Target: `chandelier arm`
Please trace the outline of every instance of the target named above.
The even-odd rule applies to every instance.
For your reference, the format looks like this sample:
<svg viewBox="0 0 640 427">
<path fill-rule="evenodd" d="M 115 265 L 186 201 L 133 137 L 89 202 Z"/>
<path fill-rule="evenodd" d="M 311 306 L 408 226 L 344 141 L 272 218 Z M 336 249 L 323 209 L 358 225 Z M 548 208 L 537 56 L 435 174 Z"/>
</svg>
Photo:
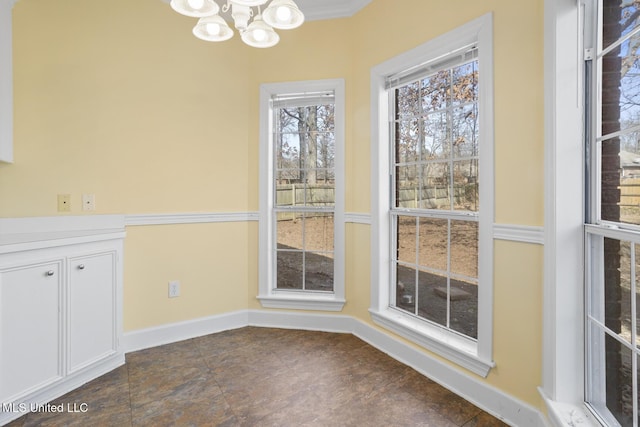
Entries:
<svg viewBox="0 0 640 427">
<path fill-rule="evenodd" d="M 230 10 L 231 6 L 230 0 L 227 0 L 225 5 L 222 6 L 221 9 L 223 13 L 227 13 Z"/>
</svg>

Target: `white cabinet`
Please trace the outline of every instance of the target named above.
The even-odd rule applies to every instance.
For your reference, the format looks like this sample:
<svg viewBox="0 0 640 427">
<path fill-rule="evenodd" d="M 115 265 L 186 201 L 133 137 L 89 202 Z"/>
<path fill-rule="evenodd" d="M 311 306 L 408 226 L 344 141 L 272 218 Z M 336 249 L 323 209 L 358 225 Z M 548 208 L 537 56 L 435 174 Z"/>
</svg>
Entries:
<svg viewBox="0 0 640 427">
<path fill-rule="evenodd" d="M 115 271 L 117 252 L 111 252 L 92 254 L 71 258 L 68 263 L 68 372 L 74 372 L 117 351 L 116 316 L 116 294 Z"/>
<path fill-rule="evenodd" d="M 0 401 L 5 402 L 13 396 L 50 384 L 61 378 L 62 374 L 60 367 L 61 316 L 60 307 L 62 286 L 61 275 L 61 261 L 49 263 L 33 264 L 0 270 Z"/>
<path fill-rule="evenodd" d="M 124 218 L 120 216 L 95 216 L 91 217 L 62 217 L 11 219 L 0 219 L 0 409 L 0 425 L 24 414 L 25 410 L 46 403 L 107 372 L 124 363 L 124 354 L 119 344 L 122 332 L 122 256 L 124 233 Z"/>
</svg>

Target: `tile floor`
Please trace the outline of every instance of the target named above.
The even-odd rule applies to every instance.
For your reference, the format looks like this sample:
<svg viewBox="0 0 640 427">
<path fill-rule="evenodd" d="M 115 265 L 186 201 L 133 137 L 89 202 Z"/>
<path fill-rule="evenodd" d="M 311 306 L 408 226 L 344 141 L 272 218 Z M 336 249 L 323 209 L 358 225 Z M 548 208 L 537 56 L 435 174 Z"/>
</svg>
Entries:
<svg viewBox="0 0 640 427">
<path fill-rule="evenodd" d="M 86 413 L 31 413 L 9 424 L 13 427 L 34 426 L 270 426 L 456 426 L 473 427 L 506 425 L 468 402 L 351 335 L 304 331 L 246 327 L 127 354 L 125 365 L 56 400 L 56 404 L 87 405 Z"/>
</svg>

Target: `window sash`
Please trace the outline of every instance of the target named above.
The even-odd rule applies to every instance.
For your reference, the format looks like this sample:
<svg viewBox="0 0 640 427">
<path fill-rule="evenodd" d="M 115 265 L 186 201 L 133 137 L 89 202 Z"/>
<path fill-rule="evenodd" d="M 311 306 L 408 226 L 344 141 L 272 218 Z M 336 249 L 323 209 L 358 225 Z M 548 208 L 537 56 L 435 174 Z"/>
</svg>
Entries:
<svg viewBox="0 0 640 427">
<path fill-rule="evenodd" d="M 636 245 L 640 243 L 640 224 L 622 222 L 623 216 L 618 215 L 617 219 L 604 215 L 609 219 L 602 220 L 603 164 L 603 145 L 608 141 L 640 130 L 640 123 L 626 128 L 603 134 L 603 109 L 605 105 L 602 94 L 603 87 L 604 57 L 619 47 L 626 41 L 640 33 L 640 25 L 607 45 L 602 47 L 603 1 L 593 1 L 599 13 L 593 13 L 593 19 L 587 21 L 585 32 L 585 45 L 597 46 L 594 59 L 585 61 L 585 222 L 585 279 L 586 283 L 585 304 L 585 403 L 605 425 L 619 425 L 618 417 L 631 416 L 625 420 L 635 427 L 639 426 L 638 413 L 639 375 L 638 362 L 640 351 L 636 342 L 636 333 L 638 322 L 636 303 L 637 290 L 636 257 Z M 611 397 L 606 397 L 609 392 L 622 387 L 620 375 L 612 373 L 611 366 L 618 370 L 628 369 L 630 377 L 627 384 L 631 389 L 631 408 L 625 409 L 609 406 Z M 630 338 L 628 342 L 607 325 L 616 310 L 629 310 Z M 605 302 L 614 297 L 608 293 L 620 293 L 620 301 L 611 301 L 605 308 Z M 606 240 L 620 247 L 612 253 L 605 245 Z M 619 324 L 620 332 L 626 327 L 620 314 Z M 616 362 L 609 361 L 608 357 L 621 358 Z M 628 280 L 629 292 L 622 291 Z M 623 268 L 623 260 L 630 265 Z M 622 141 L 617 151 L 622 152 Z M 612 303 L 615 307 L 614 312 L 610 312 Z M 628 246 L 628 255 L 622 246 Z M 621 263 L 617 268 L 612 262 Z M 607 271 L 613 268 L 618 273 Z M 622 197 L 617 200 L 620 206 Z M 630 360 L 624 361 L 627 354 Z M 625 307 L 627 298 L 629 307 Z"/>
<path fill-rule="evenodd" d="M 479 155 L 455 157 L 453 148 L 452 133 L 447 137 L 446 143 L 449 147 L 447 155 L 435 160 L 423 158 L 421 151 L 423 134 L 422 124 L 418 120 L 416 161 L 401 162 L 396 157 L 397 147 L 401 140 L 399 123 L 412 118 L 398 117 L 396 109 L 400 95 L 398 89 L 414 84 L 421 88 L 423 80 L 439 72 L 445 71 L 450 72 L 459 66 L 477 61 L 478 51 L 476 42 L 427 62 L 400 72 L 386 78 L 385 85 L 389 101 L 389 128 L 390 142 L 389 146 L 390 190 L 390 214 L 389 218 L 391 234 L 390 245 L 390 286 L 389 307 L 404 315 L 409 315 L 419 321 L 429 323 L 442 330 L 473 342 L 477 342 L 478 317 L 470 330 L 476 330 L 476 338 L 452 328 L 451 280 L 462 280 L 479 286 L 479 266 L 476 264 L 476 277 L 470 277 L 452 272 L 451 249 L 454 242 L 451 233 L 452 221 L 479 221 L 479 211 L 455 210 L 456 186 L 454 175 L 454 165 L 459 162 L 476 161 L 475 181 L 478 180 Z M 416 232 L 415 264 L 400 261 L 397 255 L 399 246 L 398 235 L 399 220 L 400 216 L 447 220 L 447 252 L 446 269 L 434 273 L 444 278 L 446 283 L 446 313 L 443 325 L 419 313 L 420 289 L 419 273 L 426 271 L 418 262 L 419 246 L 419 231 Z M 400 207 L 398 200 L 400 188 L 397 168 L 407 165 L 417 167 L 415 197 L 422 203 L 423 190 L 428 189 L 422 187 L 422 166 L 436 164 L 448 165 L 447 178 L 448 208 L 431 209 L 420 206 L 412 207 Z M 415 270 L 416 277 L 413 283 L 413 312 L 409 311 L 412 307 L 404 309 L 397 306 L 398 296 L 398 268 L 404 267 Z M 477 95 L 470 101 L 457 104 L 450 103 L 453 95 L 449 94 L 442 110 L 447 116 L 447 128 L 451 133 L 457 128 L 453 120 L 453 110 L 463 105 L 475 105 L 477 111 L 480 105 Z M 421 118 L 433 113 L 433 111 L 424 111 L 420 105 L 414 117 Z M 421 104 L 422 94 L 416 97 Z M 477 193 L 476 203 L 481 202 Z"/>
<path fill-rule="evenodd" d="M 457 48 L 417 65 L 396 73 L 387 76 L 385 80 L 385 88 L 388 90 L 395 89 L 422 78 L 428 77 L 444 70 L 454 68 L 472 62 L 478 58 L 478 52 L 477 43 L 474 42 L 465 46 Z"/>
<path fill-rule="evenodd" d="M 392 250 L 391 257 L 391 262 L 394 268 L 390 269 L 391 276 L 390 301 L 390 308 L 397 309 L 397 298 L 397 267 L 404 267 L 413 268 L 417 271 L 438 275 L 446 278 L 448 292 L 451 280 L 466 282 L 478 286 L 479 282 L 478 274 L 471 276 L 453 271 L 451 247 L 451 234 L 452 221 L 460 222 L 464 221 L 478 223 L 478 217 L 466 215 L 449 215 L 445 213 L 434 212 L 439 215 L 431 215 L 427 213 L 410 211 L 411 212 L 391 212 L 391 246 L 397 250 Z M 444 268 L 421 265 L 418 258 L 419 247 L 415 249 L 416 259 L 412 262 L 400 260 L 397 253 L 398 243 L 399 217 L 408 217 L 417 219 L 416 226 L 419 226 L 419 219 L 438 219 L 447 222 L 448 244 Z M 402 313 L 414 316 L 422 321 L 427 321 L 435 326 L 459 335 L 476 343 L 477 338 L 471 337 L 451 328 L 451 299 L 447 297 L 446 306 L 446 325 L 439 324 L 419 315 L 417 311 L 419 307 L 414 301 L 414 313 L 403 309 Z M 415 237 L 417 241 L 421 235 L 419 230 Z"/>
<path fill-rule="evenodd" d="M 296 210 L 301 208 L 309 210 L 334 210 L 336 201 L 335 138 L 335 117 L 332 125 L 328 126 L 329 130 L 306 129 L 298 131 L 284 131 L 280 121 L 281 111 L 285 109 L 303 107 L 314 107 L 332 105 L 335 116 L 335 92 L 330 90 L 321 92 L 311 92 L 273 95 L 271 99 L 272 120 L 274 124 L 272 137 L 273 165 L 273 209 L 287 209 Z M 278 148 L 275 141 L 286 135 L 297 135 L 298 150 L 297 155 L 298 162 L 297 167 L 279 167 Z M 292 206 L 280 205 L 277 200 L 282 188 L 278 188 L 278 176 L 280 172 L 297 173 L 300 182 L 290 183 L 292 192 Z M 319 146 L 315 145 L 313 156 L 308 151 L 308 147 L 304 145 L 311 140 L 310 133 L 314 133 L 315 144 L 326 144 L 328 156 L 332 156 L 329 166 L 318 164 Z M 311 186 L 320 190 L 334 191 L 332 201 L 318 202 L 323 205 L 308 204 L 307 198 L 312 192 Z M 308 173 L 313 173 L 316 177 L 313 183 L 308 183 Z M 302 200 L 298 199 L 295 194 L 302 188 Z M 330 136 L 326 142 L 320 136 Z M 308 164 L 310 159 L 315 159 L 315 164 Z M 317 178 L 318 173 L 325 178 Z M 327 186 L 327 179 L 332 183 Z"/>
<path fill-rule="evenodd" d="M 452 103 L 447 100 L 446 104 L 442 109 L 425 111 L 421 104 L 416 113 L 406 117 L 399 117 L 397 107 L 399 94 L 398 89 L 412 84 L 416 84 L 421 87 L 423 80 L 428 78 L 439 72 L 446 71 L 450 72 L 463 65 L 478 61 L 478 52 L 477 43 L 472 43 L 415 67 L 410 68 L 386 78 L 386 86 L 388 97 L 390 151 L 389 156 L 391 179 L 390 183 L 391 191 L 391 211 L 417 210 L 426 213 L 442 211 L 455 212 L 460 212 L 474 216 L 478 216 L 478 210 L 455 209 L 456 190 L 455 166 L 468 162 L 475 162 L 476 169 L 474 179 L 477 184 L 479 178 L 480 152 L 480 137 L 473 142 L 473 154 L 455 154 L 452 138 L 458 128 L 454 123 L 455 111 L 463 107 L 474 106 L 474 110 L 479 116 L 475 118 L 479 124 L 480 109 L 481 101 L 477 93 L 471 101 Z M 422 192 L 429 189 L 422 186 L 423 167 L 430 166 L 445 165 L 448 169 L 446 176 L 449 195 L 449 208 L 443 207 L 436 209 L 431 209 L 418 206 L 410 208 L 398 206 L 398 168 L 416 166 L 416 186 L 415 191 L 420 193 L 420 199 L 422 203 Z M 446 130 L 451 133 L 447 136 L 447 155 L 433 159 L 424 157 L 423 148 L 424 128 L 423 120 L 435 114 L 446 114 Z M 416 143 L 417 147 L 415 160 L 405 161 L 397 158 L 397 147 L 400 142 L 400 133 L 399 128 L 402 123 L 416 120 L 418 126 Z M 391 81 L 403 82 L 401 85 L 390 86 Z M 480 202 L 479 192 L 476 192 L 476 204 Z M 425 70 L 426 64 L 432 64 L 433 69 Z M 417 97 L 419 103 L 422 104 L 422 92 Z M 453 86 L 453 79 L 448 83 Z M 480 87 L 479 81 L 475 84 Z"/>
<path fill-rule="evenodd" d="M 267 84 L 261 85 L 261 159 L 269 163 L 261 163 L 260 278 L 258 298 L 263 306 L 269 308 L 304 309 L 338 311 L 344 306 L 344 234 L 341 227 L 344 223 L 344 159 L 344 82 L 340 80 L 318 80 L 303 82 Z M 316 106 L 333 104 L 333 122 L 321 133 L 329 137 L 331 161 L 322 162 L 319 147 L 317 153 L 319 163 L 298 164 L 297 153 L 278 168 L 279 144 L 280 135 L 294 135 L 294 143 L 300 152 L 304 150 L 303 140 L 308 131 L 298 132 L 296 122 L 283 133 L 279 122 L 281 109 Z M 286 203 L 279 205 L 277 199 L 279 172 L 293 170 L 285 166 L 294 166 L 303 182 L 299 183 L 301 189 L 308 186 L 304 178 L 305 171 L 312 170 L 318 172 L 318 185 L 322 187 L 325 173 L 331 181 L 328 189 L 332 194 L 321 195 L 319 202 L 290 205 Z M 278 219 L 283 213 L 303 215 L 308 220 L 307 216 L 330 215 L 331 229 L 327 236 L 331 241 L 319 245 L 315 238 L 305 241 L 303 236 L 310 231 L 308 222 L 303 222 L 307 226 L 295 231 L 302 242 L 300 246 L 288 248 L 278 245 L 278 239 L 289 245 L 287 234 L 278 235 L 279 228 Z M 278 283 L 278 256 L 287 263 L 295 262 L 284 268 L 289 269 L 285 282 Z M 322 198 L 331 198 L 331 204 L 322 203 Z M 316 256 L 327 257 L 327 262 L 317 260 Z M 325 283 L 331 286 L 330 290 L 323 289 Z M 295 260 L 302 260 L 301 266 L 296 265 Z M 303 200 L 308 196 L 305 189 Z"/>
<path fill-rule="evenodd" d="M 343 79 L 327 79 L 276 83 L 265 83 L 260 86 L 260 140 L 259 189 L 260 203 L 259 238 L 259 252 L 258 299 L 263 307 L 269 309 L 299 309 L 338 312 L 343 309 L 345 302 L 345 267 L 344 252 L 345 248 L 344 215 L 345 190 L 344 185 L 345 83 Z M 274 178 L 278 172 L 274 167 L 277 163 L 274 158 L 276 154 L 274 147 L 277 143 L 275 131 L 274 110 L 279 107 L 296 106 L 307 106 L 307 102 L 301 102 L 300 93 L 307 96 L 311 94 L 318 95 L 309 104 L 325 104 L 330 98 L 324 95 L 333 93 L 334 115 L 334 159 L 333 168 L 335 175 L 335 204 L 331 208 L 304 206 L 289 207 L 276 205 Z M 274 289 L 276 260 L 276 219 L 279 212 L 294 212 L 294 209 L 304 212 L 330 211 L 333 215 L 334 226 L 333 245 L 334 249 L 333 268 L 333 293 Z"/>
<path fill-rule="evenodd" d="M 493 157 L 494 128 L 493 103 L 494 86 L 493 75 L 493 16 L 489 13 L 428 41 L 421 45 L 381 63 L 371 68 L 371 117 L 372 151 L 371 197 L 372 203 L 372 261 L 370 314 L 375 323 L 483 377 L 494 367 L 493 354 L 493 223 L 494 164 Z M 392 166 L 390 148 L 393 138 L 390 129 L 390 97 L 386 82 L 388 77 L 425 63 L 446 53 L 475 43 L 478 47 L 479 72 L 484 76 L 478 83 L 479 103 L 479 131 L 480 139 L 486 142 L 480 149 L 481 165 L 480 172 L 480 197 L 485 203 L 482 214 L 478 216 L 479 230 L 479 280 L 486 285 L 478 287 L 478 340 L 474 341 L 399 312 L 389 307 L 390 295 L 391 244 L 392 234 L 390 216 L 392 212 Z"/>
</svg>

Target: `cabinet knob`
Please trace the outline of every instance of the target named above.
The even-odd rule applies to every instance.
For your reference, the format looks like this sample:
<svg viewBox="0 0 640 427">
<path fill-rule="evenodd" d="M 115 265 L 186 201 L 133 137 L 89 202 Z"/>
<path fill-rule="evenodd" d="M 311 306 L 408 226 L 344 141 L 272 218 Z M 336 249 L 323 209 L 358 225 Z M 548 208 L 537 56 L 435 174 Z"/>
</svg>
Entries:
<svg viewBox="0 0 640 427">
<path fill-rule="evenodd" d="M 84 270 L 85 269 L 85 265 L 83 264 L 79 264 L 77 268 L 80 270 Z"/>
<path fill-rule="evenodd" d="M 56 273 L 52 270 L 50 270 L 46 272 L 46 276 L 52 276 Z"/>
</svg>

